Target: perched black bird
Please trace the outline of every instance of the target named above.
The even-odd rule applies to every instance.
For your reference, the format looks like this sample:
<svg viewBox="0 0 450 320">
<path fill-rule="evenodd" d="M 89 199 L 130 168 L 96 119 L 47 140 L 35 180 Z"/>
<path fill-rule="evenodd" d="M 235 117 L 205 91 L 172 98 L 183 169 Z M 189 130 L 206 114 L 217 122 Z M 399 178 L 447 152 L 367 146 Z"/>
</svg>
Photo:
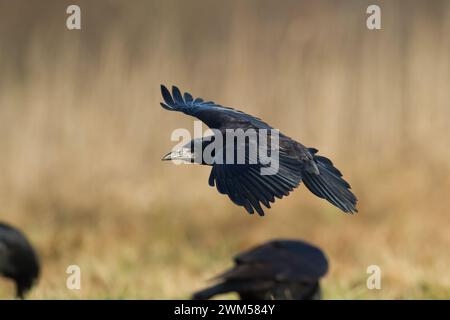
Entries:
<svg viewBox="0 0 450 320">
<path fill-rule="evenodd" d="M 31 288 L 39 276 L 40 268 L 38 257 L 35 251 L 25 236 L 18 230 L 10 226 L 0 222 L 0 274 L 15 281 L 16 287 L 16 293 L 17 297 L 23 299 L 25 295 Z"/>
<path fill-rule="evenodd" d="M 234 258 L 236 266 L 215 278 L 220 282 L 213 286 L 195 293 L 192 299 L 208 299 L 216 295 L 231 292 L 237 292 L 242 300 L 303 300 L 320 299 L 321 295 L 319 281 L 328 271 L 328 262 L 324 254 L 320 249 L 302 241 L 294 240 L 274 240 L 240 254 Z"/>
<path fill-rule="evenodd" d="M 278 169 L 271 174 L 261 174 L 261 169 L 269 166 L 258 157 L 250 160 L 246 154 L 245 163 L 238 163 L 230 164 L 217 162 L 205 162 L 196 151 L 197 139 L 190 142 L 178 150 L 173 151 L 164 156 L 163 160 L 180 160 L 208 165 L 212 166 L 209 182 L 211 186 L 215 185 L 220 193 L 227 194 L 234 203 L 245 208 L 250 214 L 256 211 L 260 216 L 265 215 L 260 203 L 269 208 L 276 198 L 286 196 L 303 181 L 306 187 L 318 197 L 325 199 L 343 211 L 351 213 L 357 212 L 356 206 L 357 198 L 350 190 L 350 186 L 342 177 L 341 173 L 328 158 L 318 155 L 318 149 L 308 148 L 279 132 L 278 154 L 279 154 Z M 228 146 L 225 138 L 227 131 L 240 129 L 260 131 L 274 129 L 261 120 L 237 110 L 219 105 L 212 102 L 205 102 L 199 98 L 194 99 L 188 92 L 182 95 L 179 89 L 174 86 L 171 94 L 167 88 L 162 85 L 161 89 L 164 102 L 160 105 L 165 109 L 172 111 L 179 111 L 198 118 L 214 131 L 214 135 L 210 141 L 203 139 L 200 143 L 202 154 L 213 141 L 221 135 L 224 142 L 223 148 L 214 157 L 225 159 L 228 152 L 249 149 L 254 142 L 248 140 Z M 267 142 L 269 151 L 274 146 Z"/>
</svg>

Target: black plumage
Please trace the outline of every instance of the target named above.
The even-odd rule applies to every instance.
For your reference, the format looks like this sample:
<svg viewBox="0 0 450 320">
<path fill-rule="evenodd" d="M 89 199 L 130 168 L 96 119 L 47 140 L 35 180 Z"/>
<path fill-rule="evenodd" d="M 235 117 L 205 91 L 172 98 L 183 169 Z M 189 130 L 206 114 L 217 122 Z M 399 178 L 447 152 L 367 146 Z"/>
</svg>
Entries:
<svg viewBox="0 0 450 320">
<path fill-rule="evenodd" d="M 320 299 L 321 295 L 319 280 L 328 272 L 328 264 L 326 256 L 320 249 L 305 242 L 297 240 L 274 240 L 237 255 L 234 260 L 236 266 L 214 278 L 218 283 L 210 287 L 195 293 L 192 299 L 208 299 L 216 295 L 236 291 L 243 300 L 303 300 Z"/>
<path fill-rule="evenodd" d="M 38 256 L 30 243 L 25 236 L 17 229 L 4 223 L 0 223 L 0 274 L 15 281 L 16 287 L 16 293 L 17 297 L 23 299 L 25 295 L 31 288 L 38 277 L 40 272 L 40 266 Z"/>
<path fill-rule="evenodd" d="M 177 159 L 211 165 L 212 169 L 209 180 L 209 184 L 216 187 L 219 192 L 227 195 L 236 204 L 243 207 L 250 213 L 256 212 L 260 215 L 264 215 L 261 204 L 268 208 L 276 199 L 286 196 L 303 181 L 306 187 L 318 197 L 325 199 L 343 211 L 350 213 L 357 212 L 356 206 L 357 198 L 350 190 L 350 186 L 342 177 L 341 173 L 328 158 L 318 155 L 316 149 L 306 147 L 281 133 L 279 133 L 279 145 L 277 149 L 279 156 L 279 168 L 274 174 L 262 175 L 260 170 L 269 166 L 259 158 L 250 160 L 246 153 L 245 163 L 237 164 L 228 164 L 216 162 L 206 163 L 202 160 L 196 161 L 197 155 L 194 151 L 195 139 L 181 149 L 173 151 L 166 155 L 163 160 Z M 219 105 L 212 102 L 205 102 L 200 98 L 195 99 L 188 93 L 181 94 L 180 90 L 174 86 L 171 94 L 165 86 L 161 86 L 162 94 L 164 101 L 161 105 L 164 109 L 172 111 L 180 111 L 188 115 L 198 118 L 214 131 L 214 135 L 210 141 L 204 141 L 200 143 L 203 151 L 219 134 L 225 137 L 227 130 L 247 130 L 251 129 L 257 132 L 263 130 L 274 130 L 271 126 L 257 118 L 237 110 Z M 248 150 L 255 141 L 246 140 L 241 146 L 233 144 L 234 152 L 238 148 Z M 223 139 L 225 144 L 221 151 L 223 159 L 229 150 L 225 138 Z M 267 141 L 268 149 L 272 147 L 270 136 Z M 216 159 L 220 159 L 220 155 L 216 155 Z"/>
</svg>

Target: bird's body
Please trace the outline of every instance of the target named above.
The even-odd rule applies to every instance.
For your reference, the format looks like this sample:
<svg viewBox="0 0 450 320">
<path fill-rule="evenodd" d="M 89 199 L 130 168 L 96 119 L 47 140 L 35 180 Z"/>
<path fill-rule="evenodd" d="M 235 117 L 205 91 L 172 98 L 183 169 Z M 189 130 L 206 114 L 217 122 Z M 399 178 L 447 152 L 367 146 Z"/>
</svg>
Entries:
<svg viewBox="0 0 450 320">
<path fill-rule="evenodd" d="M 218 283 L 210 287 L 195 293 L 193 299 L 208 299 L 216 295 L 236 291 L 243 300 L 302 300 L 321 299 L 319 280 L 327 273 L 328 267 L 327 259 L 320 249 L 302 241 L 294 240 L 275 240 L 244 252 L 235 257 L 235 267 L 216 277 Z"/>
<path fill-rule="evenodd" d="M 38 257 L 35 251 L 25 236 L 20 231 L 13 227 L 3 223 L 0 223 L 0 275 L 14 280 L 16 285 L 16 293 L 18 298 L 23 298 L 26 293 L 32 286 L 35 281 L 39 276 L 40 268 Z"/>
<path fill-rule="evenodd" d="M 199 98 L 195 99 L 188 93 L 182 95 L 178 88 L 172 87 L 172 95 L 165 86 L 161 87 L 164 102 L 160 106 L 171 111 L 179 111 L 198 118 L 214 131 L 214 140 L 220 138 L 224 143 L 223 147 L 219 150 L 223 156 L 215 155 L 214 162 L 206 163 L 202 160 L 197 163 L 212 165 L 209 181 L 210 186 L 215 185 L 220 193 L 227 194 L 234 203 L 243 207 L 250 213 L 264 214 L 261 204 L 269 208 L 276 198 L 286 196 L 303 181 L 307 188 L 317 196 L 325 199 L 345 212 L 356 212 L 356 198 L 350 190 L 350 186 L 342 177 L 340 172 L 329 159 L 318 155 L 316 149 L 307 147 L 276 130 L 268 124 L 257 118 L 237 110 L 219 105 L 212 102 L 205 102 Z M 263 162 L 261 152 L 254 156 L 245 153 L 245 163 L 218 162 L 218 159 L 225 159 L 227 154 L 233 153 L 238 155 L 241 150 L 247 151 L 262 140 L 267 150 L 277 150 L 277 168 L 271 168 L 268 163 Z M 194 140 L 181 149 L 172 152 L 165 156 L 163 160 L 179 159 L 196 162 L 195 158 L 199 156 L 193 152 Z M 238 137 L 236 143 L 231 143 L 225 138 L 230 130 L 237 132 L 247 132 L 254 131 L 256 139 L 245 137 L 240 142 Z M 203 154 L 209 144 L 202 141 L 201 150 Z M 259 133 L 267 132 L 267 138 L 260 139 Z M 267 169 L 268 174 L 261 174 L 263 169 Z M 272 139 L 277 136 L 277 140 Z"/>
</svg>

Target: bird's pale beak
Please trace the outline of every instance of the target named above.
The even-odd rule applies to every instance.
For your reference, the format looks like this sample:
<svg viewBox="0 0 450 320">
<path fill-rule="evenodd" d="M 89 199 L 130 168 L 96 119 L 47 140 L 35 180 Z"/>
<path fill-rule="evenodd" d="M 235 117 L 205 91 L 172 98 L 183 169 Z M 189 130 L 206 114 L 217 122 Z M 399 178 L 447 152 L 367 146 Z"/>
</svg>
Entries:
<svg viewBox="0 0 450 320">
<path fill-rule="evenodd" d="M 162 159 L 164 161 L 170 160 L 175 161 L 179 161 L 189 163 L 194 158 L 192 153 L 189 149 L 185 148 L 182 148 L 177 150 L 173 150 L 165 155 Z"/>
<path fill-rule="evenodd" d="M 165 161 L 172 160 L 172 156 L 173 152 L 172 151 L 163 156 L 163 158 L 161 160 Z"/>
</svg>

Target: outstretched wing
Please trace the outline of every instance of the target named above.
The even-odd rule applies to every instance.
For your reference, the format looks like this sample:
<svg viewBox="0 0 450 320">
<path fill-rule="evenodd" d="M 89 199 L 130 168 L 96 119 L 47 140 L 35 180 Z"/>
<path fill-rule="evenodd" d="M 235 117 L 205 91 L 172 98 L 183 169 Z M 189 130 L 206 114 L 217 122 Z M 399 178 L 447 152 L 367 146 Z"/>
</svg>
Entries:
<svg viewBox="0 0 450 320">
<path fill-rule="evenodd" d="M 276 198 L 281 198 L 288 195 L 295 188 L 299 185 L 302 179 L 301 163 L 283 153 L 279 153 L 278 168 L 266 175 L 261 174 L 262 164 L 237 164 L 233 165 L 221 164 L 214 164 L 210 173 L 209 182 L 210 186 L 216 186 L 219 192 L 227 195 L 236 204 L 245 208 L 251 215 L 255 211 L 263 217 L 264 213 L 261 204 L 270 209 L 270 203 L 274 202 Z"/>
<path fill-rule="evenodd" d="M 178 111 L 197 118 L 203 122 L 212 129 L 230 129 L 247 128 L 252 127 L 256 129 L 271 129 L 271 127 L 260 119 L 234 109 L 216 104 L 211 101 L 206 102 L 199 98 L 194 99 L 187 91 L 183 96 L 179 89 L 175 86 L 172 87 L 172 93 L 163 85 L 161 85 L 161 90 L 164 101 L 161 105 L 164 109 L 171 111 Z"/>
</svg>

